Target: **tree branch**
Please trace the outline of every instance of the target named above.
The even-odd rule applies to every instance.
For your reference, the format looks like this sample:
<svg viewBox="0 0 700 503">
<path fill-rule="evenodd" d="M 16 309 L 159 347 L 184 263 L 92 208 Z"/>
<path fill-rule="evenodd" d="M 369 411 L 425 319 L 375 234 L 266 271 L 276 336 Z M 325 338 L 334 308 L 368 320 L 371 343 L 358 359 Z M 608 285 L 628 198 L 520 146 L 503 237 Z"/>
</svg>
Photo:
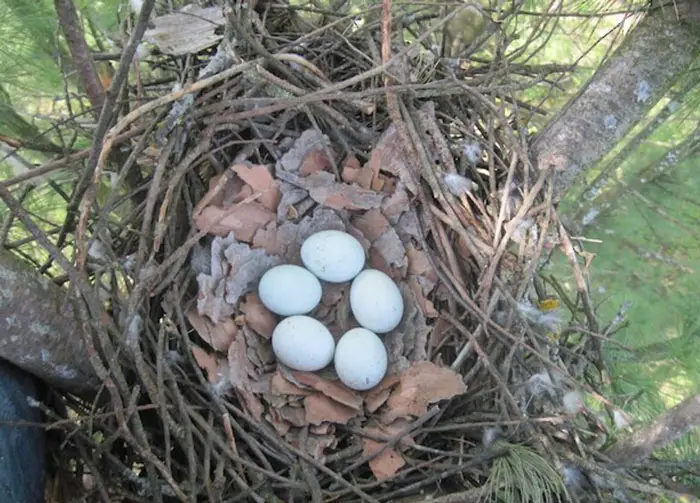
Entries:
<svg viewBox="0 0 700 503">
<path fill-rule="evenodd" d="M 664 413 L 651 424 L 636 431 L 627 439 L 613 447 L 607 454 L 613 461 L 623 464 L 634 464 L 642 461 L 658 450 L 681 438 L 695 428 L 700 426 L 700 393 L 687 399 Z"/>
<path fill-rule="evenodd" d="M 95 115 L 98 116 L 105 100 L 105 93 L 95 67 L 93 58 L 84 36 L 73 0 L 54 0 L 55 7 L 61 28 L 72 56 L 80 82 L 86 93 L 94 110 Z"/>
<path fill-rule="evenodd" d="M 540 133 L 532 143 L 532 159 L 541 170 L 550 165 L 555 166 L 555 200 L 560 200 L 577 179 L 591 168 L 618 144 L 621 139 L 639 122 L 664 95 L 672 85 L 689 67 L 700 47 L 697 24 L 670 19 L 668 7 L 649 14 L 637 25 L 611 57 L 596 73 L 582 90 Z"/>
<path fill-rule="evenodd" d="M 94 392 L 100 384 L 89 360 L 84 345 L 83 328 L 79 321 L 71 299 L 66 295 L 66 291 L 53 283 L 47 278 L 38 275 L 34 270 L 5 250 L 0 250 L 0 357 L 10 362 L 55 387 L 78 393 Z"/>
</svg>

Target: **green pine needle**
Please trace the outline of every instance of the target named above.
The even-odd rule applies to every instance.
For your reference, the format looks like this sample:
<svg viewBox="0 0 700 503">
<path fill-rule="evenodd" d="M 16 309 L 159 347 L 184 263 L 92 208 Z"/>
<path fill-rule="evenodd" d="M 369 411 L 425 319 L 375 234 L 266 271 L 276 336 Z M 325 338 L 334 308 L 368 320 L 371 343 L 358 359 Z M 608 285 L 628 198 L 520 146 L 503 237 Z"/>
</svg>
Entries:
<svg viewBox="0 0 700 503">
<path fill-rule="evenodd" d="M 561 495 L 567 492 L 561 477 L 551 464 L 543 457 L 527 446 L 499 441 L 496 445 L 507 450 L 506 454 L 495 459 L 486 484 L 485 500 L 489 503 L 504 502 L 537 503 L 547 503 L 562 502 Z"/>
</svg>

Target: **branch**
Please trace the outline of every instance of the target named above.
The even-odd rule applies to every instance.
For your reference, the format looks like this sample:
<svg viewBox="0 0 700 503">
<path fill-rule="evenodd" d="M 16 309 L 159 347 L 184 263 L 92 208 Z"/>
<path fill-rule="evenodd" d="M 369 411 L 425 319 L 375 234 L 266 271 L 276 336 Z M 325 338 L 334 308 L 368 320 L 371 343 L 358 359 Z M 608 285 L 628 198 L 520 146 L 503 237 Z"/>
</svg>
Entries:
<svg viewBox="0 0 700 503">
<path fill-rule="evenodd" d="M 61 28 L 72 56 L 80 82 L 84 89 L 96 114 L 98 116 L 105 100 L 105 93 L 96 70 L 92 56 L 82 31 L 76 8 L 72 0 L 54 0 L 55 7 Z"/>
<path fill-rule="evenodd" d="M 67 295 L 67 291 L 59 287 L 47 278 L 39 275 L 27 265 L 5 250 L 0 250 L 0 358 L 8 361 L 55 387 L 77 393 L 92 392 L 99 387 L 99 382 L 88 358 L 84 343 L 83 328 L 79 321 L 71 299 Z"/>
<path fill-rule="evenodd" d="M 687 434 L 693 429 L 700 426 L 700 393 L 687 399 L 664 413 L 651 424 L 636 431 L 629 438 L 613 447 L 606 455 L 614 461 L 623 464 L 633 464 L 638 463 L 649 457 L 654 452 L 663 448 Z"/>
<path fill-rule="evenodd" d="M 74 190 L 71 200 L 66 209 L 66 218 L 56 243 L 57 247 L 62 247 L 69 233 L 74 230 L 76 217 L 78 216 L 80 204 L 86 191 L 91 187 L 91 183 L 97 167 L 105 136 L 111 126 L 115 111 L 115 106 L 122 87 L 127 80 L 129 69 L 139 43 L 145 32 L 155 0 L 144 0 L 137 23 L 123 52 L 119 63 L 118 70 L 111 83 L 94 131 L 87 164 Z M 59 2 L 71 0 L 55 0 Z"/>
<path fill-rule="evenodd" d="M 687 71 L 700 46 L 697 26 L 669 18 L 669 8 L 648 14 L 634 29 L 606 63 L 601 67 L 578 95 L 542 131 L 532 142 L 532 159 L 541 170 L 550 165 L 555 166 L 555 200 L 560 200 L 574 183 L 617 145 L 622 138 L 651 110 L 683 72 Z"/>
</svg>

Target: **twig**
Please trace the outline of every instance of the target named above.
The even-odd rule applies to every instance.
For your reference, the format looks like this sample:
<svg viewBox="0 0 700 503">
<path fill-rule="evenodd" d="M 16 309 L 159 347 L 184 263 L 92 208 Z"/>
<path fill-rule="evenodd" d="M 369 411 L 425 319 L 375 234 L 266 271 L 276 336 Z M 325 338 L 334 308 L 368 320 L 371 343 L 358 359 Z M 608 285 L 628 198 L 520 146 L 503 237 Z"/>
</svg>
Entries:
<svg viewBox="0 0 700 503">
<path fill-rule="evenodd" d="M 117 99 L 126 80 L 137 48 L 145 32 L 155 0 L 144 0 L 137 23 L 119 62 L 119 68 L 111 83 L 102 107 L 93 138 L 93 143 L 87 166 L 74 192 L 73 197 L 67 211 L 65 231 L 71 228 L 78 209 L 80 209 L 78 224 L 76 230 L 76 262 L 78 269 L 83 269 L 87 256 L 87 245 L 84 240 L 90 209 L 97 192 L 100 178 L 106 162 L 105 146 L 108 136 L 108 129 L 113 119 Z M 115 137 L 109 137 L 110 143 L 114 143 Z M 62 242 L 63 232 L 58 241 Z M 106 154 L 110 154 L 108 148 Z"/>
<path fill-rule="evenodd" d="M 100 82 L 93 59 L 82 30 L 75 5 L 72 0 L 54 0 L 54 4 L 61 28 L 74 61 L 78 75 L 93 108 L 93 114 L 99 116 L 105 101 L 105 92 Z"/>
</svg>

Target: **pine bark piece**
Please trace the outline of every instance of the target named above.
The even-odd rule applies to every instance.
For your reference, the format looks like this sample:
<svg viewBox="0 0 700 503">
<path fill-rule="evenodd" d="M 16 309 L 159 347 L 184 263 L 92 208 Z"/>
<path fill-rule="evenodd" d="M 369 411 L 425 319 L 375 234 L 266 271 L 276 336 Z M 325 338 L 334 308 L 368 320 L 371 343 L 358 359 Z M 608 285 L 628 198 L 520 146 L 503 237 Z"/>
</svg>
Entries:
<svg viewBox="0 0 700 503">
<path fill-rule="evenodd" d="M 95 391 L 100 382 L 90 363 L 84 343 L 84 333 L 73 302 L 66 291 L 44 277 L 39 275 L 30 267 L 6 251 L 0 251 L 0 357 L 57 388 L 80 394 Z"/>
<path fill-rule="evenodd" d="M 223 37 L 216 32 L 216 28 L 225 24 L 225 17 L 222 8 L 218 6 L 204 8 L 194 5 L 188 5 L 180 11 L 158 16 L 153 19 L 154 27 L 145 31 L 144 40 L 154 44 L 162 53 L 175 56 L 180 56 L 197 53 L 218 43 Z"/>
</svg>

